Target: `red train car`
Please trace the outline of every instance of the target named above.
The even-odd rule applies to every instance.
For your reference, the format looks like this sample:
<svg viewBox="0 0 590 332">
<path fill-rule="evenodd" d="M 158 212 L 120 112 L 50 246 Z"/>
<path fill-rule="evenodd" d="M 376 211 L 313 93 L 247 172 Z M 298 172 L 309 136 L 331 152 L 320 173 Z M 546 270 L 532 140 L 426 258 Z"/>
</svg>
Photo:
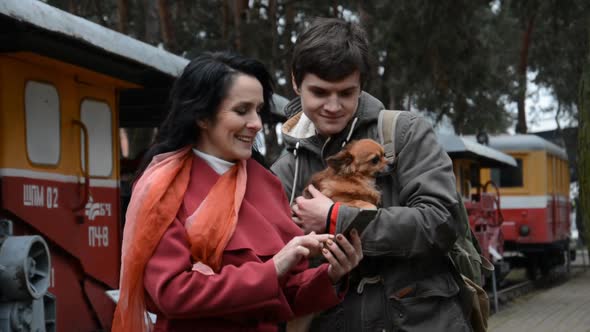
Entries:
<svg viewBox="0 0 590 332">
<path fill-rule="evenodd" d="M 482 170 L 481 175 L 484 181 L 491 180 L 499 186 L 502 196 L 500 202 L 505 222 L 501 225 L 505 240 L 506 258 L 512 265 L 526 267 L 530 277 L 535 278 L 539 272 L 546 275 L 552 267 L 570 262 L 569 246 L 570 228 L 569 171 L 567 154 L 564 149 L 535 135 L 504 135 L 490 138 L 490 147 L 498 149 L 510 155 L 516 159 L 518 167 L 509 169 L 500 169 L 492 168 Z"/>
</svg>

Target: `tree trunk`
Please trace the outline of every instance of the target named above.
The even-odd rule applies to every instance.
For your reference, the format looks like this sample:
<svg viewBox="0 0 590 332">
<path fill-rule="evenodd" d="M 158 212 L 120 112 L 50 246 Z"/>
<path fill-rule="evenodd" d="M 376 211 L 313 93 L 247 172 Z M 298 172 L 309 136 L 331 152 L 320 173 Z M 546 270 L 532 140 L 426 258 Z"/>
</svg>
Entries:
<svg viewBox="0 0 590 332">
<path fill-rule="evenodd" d="M 248 0 L 236 0 L 231 2 L 232 15 L 233 19 L 233 26 L 234 34 L 233 45 L 238 52 L 242 51 L 242 35 L 241 26 L 242 16 L 245 12 L 248 7 Z"/>
<path fill-rule="evenodd" d="M 177 50 L 176 40 L 174 31 L 174 27 L 171 19 L 169 7 L 169 1 L 165 0 L 158 0 L 158 11 L 160 20 L 161 34 L 162 39 L 167 50 L 172 52 L 176 52 Z"/>
<path fill-rule="evenodd" d="M 153 45 L 157 45 L 160 41 L 159 35 L 160 35 L 159 31 L 160 29 L 158 15 L 158 7 L 157 0 L 143 0 L 144 4 L 145 14 L 145 21 L 144 19 L 145 27 L 145 33 L 144 40 L 148 43 Z"/>
<path fill-rule="evenodd" d="M 332 12 L 333 17 L 337 18 L 341 18 L 340 15 L 339 10 L 338 12 L 339 1 L 335 0 L 332 0 L 332 3 L 330 7 Z"/>
<path fill-rule="evenodd" d="M 176 13 L 175 15 L 177 20 L 182 21 L 186 15 L 187 11 L 187 7 L 185 1 L 186 0 L 177 0 L 176 3 Z"/>
<path fill-rule="evenodd" d="M 279 39 L 277 27 L 277 22 L 278 18 L 277 13 L 277 0 L 269 0 L 268 9 L 268 18 L 271 31 L 271 53 L 272 55 L 269 68 L 270 72 L 275 79 L 275 74 L 278 68 L 278 62 L 277 64 L 278 57 L 279 43 Z"/>
<path fill-rule="evenodd" d="M 517 124 L 515 129 L 516 133 L 521 133 L 523 134 L 527 132 L 526 115 L 526 107 L 525 100 L 526 102 L 527 79 L 528 57 L 529 50 L 534 22 L 535 16 L 534 14 L 529 17 L 526 30 L 525 30 L 523 35 L 518 72 L 519 76 L 519 87 L 517 99 L 518 113 L 518 117 Z"/>
<path fill-rule="evenodd" d="M 68 5 L 68 11 L 73 14 L 79 16 L 81 16 L 80 9 L 80 2 L 78 1 L 73 0 L 69 0 Z"/>
<path fill-rule="evenodd" d="M 119 0 L 117 1 L 118 7 L 118 31 L 124 34 L 127 34 L 128 30 L 128 13 L 129 11 L 128 0 Z"/>
<path fill-rule="evenodd" d="M 377 72 L 376 72 L 369 76 L 370 82 L 366 85 L 373 90 L 370 90 L 379 92 L 380 99 L 385 105 L 389 109 L 401 110 L 404 109 L 403 102 L 403 91 L 400 89 L 395 89 L 393 81 L 391 78 L 393 72 L 391 62 L 383 62 L 384 69 L 383 74 L 379 77 Z M 387 54 L 386 59 L 391 58 Z"/>
<path fill-rule="evenodd" d="M 291 40 L 292 32 L 295 28 L 295 24 L 294 21 L 296 13 L 293 3 L 291 1 L 283 3 L 285 15 L 285 29 L 282 36 L 283 40 L 284 50 L 290 50 L 293 48 L 293 44 Z M 296 88 L 291 84 L 292 72 L 291 67 L 291 63 L 290 59 L 282 62 L 284 66 L 283 70 L 287 81 L 286 87 L 287 86 L 284 90 L 284 96 L 288 98 L 293 95 L 293 88 Z M 290 55 L 292 53 L 286 53 Z"/>
<path fill-rule="evenodd" d="M 577 213 L 581 214 L 581 224 L 585 228 L 578 231 L 585 234 L 586 245 L 590 251 L 590 144 L 587 143 L 590 142 L 590 50 L 589 48 L 584 70 L 580 81 L 579 110 L 577 157 L 579 192 L 579 206 L 577 209 Z M 590 39 L 590 29 L 589 31 L 589 41 Z"/>
<path fill-rule="evenodd" d="M 96 0 L 93 2 L 95 9 L 96 15 L 100 24 L 105 27 L 109 28 L 109 29 L 113 28 L 109 25 L 109 21 L 107 18 L 105 10 L 103 9 L 103 5 L 102 1 L 98 0 Z"/>
<path fill-rule="evenodd" d="M 279 37 L 277 28 L 278 14 L 277 16 L 278 7 L 277 0 L 269 0 L 268 5 L 268 22 L 270 30 L 271 44 L 271 56 L 269 70 L 272 76 L 276 79 L 276 74 L 277 70 L 280 66 L 279 57 Z M 279 157 L 281 152 L 282 152 L 283 146 L 279 145 L 275 127 L 278 121 L 279 120 L 272 116 L 265 123 L 264 128 L 266 151 L 265 161 L 270 165 Z"/>
<path fill-rule="evenodd" d="M 378 71 L 379 66 L 381 65 L 378 60 L 375 61 L 370 61 L 369 64 L 368 72 L 363 83 L 363 90 L 375 93 L 382 92 L 381 96 L 381 101 L 387 104 L 390 99 L 389 93 L 386 93 L 390 90 L 388 76 L 389 63 L 385 61 L 384 68 L 387 73 L 384 72 L 380 78 Z M 359 22 L 361 26 L 366 30 L 368 41 L 375 44 L 374 20 L 371 14 L 375 12 L 372 2 L 357 0 L 355 4 L 360 19 Z"/>
<path fill-rule="evenodd" d="M 566 139 L 564 131 L 561 126 L 560 121 L 562 113 L 562 109 L 561 102 L 557 100 L 557 108 L 556 113 L 554 119 L 557 127 L 558 139 L 560 144 L 564 147 L 566 147 Z M 566 149 L 566 154 L 568 154 L 568 160 L 569 158 L 568 149 Z"/>
<path fill-rule="evenodd" d="M 466 97 L 462 94 L 458 94 L 455 98 L 453 107 L 454 109 L 453 124 L 456 134 L 460 135 L 464 134 L 465 127 L 466 121 L 466 115 L 468 111 L 468 105 Z M 439 117 L 436 122 L 442 121 L 442 117 Z"/>
</svg>

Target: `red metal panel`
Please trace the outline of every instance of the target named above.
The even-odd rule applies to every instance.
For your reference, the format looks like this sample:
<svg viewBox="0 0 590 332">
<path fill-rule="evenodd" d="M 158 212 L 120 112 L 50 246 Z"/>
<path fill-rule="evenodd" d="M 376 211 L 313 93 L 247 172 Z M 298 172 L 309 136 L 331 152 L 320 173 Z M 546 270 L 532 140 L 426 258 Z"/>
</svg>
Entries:
<svg viewBox="0 0 590 332">
<path fill-rule="evenodd" d="M 100 330 L 109 325 L 112 318 L 113 304 L 104 294 L 107 289 L 118 288 L 120 254 L 119 193 L 117 188 L 91 187 L 90 191 L 92 198 L 81 213 L 83 217 L 82 224 L 78 222 L 72 207 L 78 205 L 80 201 L 81 185 L 76 183 L 55 180 L 44 180 L 25 177 L 12 177 L 4 176 L 1 183 L 2 208 L 17 216 L 14 229 L 15 235 L 30 234 L 38 234 L 44 237 L 49 245 L 52 258 L 52 281 L 49 290 L 56 297 L 57 323 L 58 331 L 89 331 Z M 97 280 L 92 285 L 88 285 L 88 280 Z"/>
<path fill-rule="evenodd" d="M 2 186 L 4 208 L 10 211 L 39 231 L 40 235 L 57 244 L 70 254 L 80 259 L 86 273 L 115 289 L 118 285 L 120 254 L 119 222 L 118 221 L 119 205 L 117 188 L 91 188 L 92 203 L 87 204 L 87 208 L 83 212 L 83 224 L 78 223 L 72 208 L 79 204 L 81 184 L 35 179 L 20 177 L 3 177 Z"/>
<path fill-rule="evenodd" d="M 501 228 L 503 234 L 506 241 L 515 241 L 519 238 L 518 232 L 517 223 L 513 221 L 509 220 L 508 221 L 504 221 Z"/>
<path fill-rule="evenodd" d="M 550 216 L 550 211 L 546 208 L 539 208 L 535 209 L 502 209 L 505 220 L 513 223 L 508 225 L 505 221 L 502 229 L 506 241 L 514 241 L 522 243 L 546 243 L 553 242 L 554 240 L 552 229 L 552 224 Z M 522 225 L 527 225 L 530 230 L 530 235 L 522 237 L 518 232 Z"/>
<path fill-rule="evenodd" d="M 115 307 L 115 303 L 108 297 L 106 295 L 103 287 L 95 282 L 86 279 L 83 286 L 90 303 L 100 322 L 104 330 L 108 331 L 110 330 L 114 314 Z"/>
</svg>

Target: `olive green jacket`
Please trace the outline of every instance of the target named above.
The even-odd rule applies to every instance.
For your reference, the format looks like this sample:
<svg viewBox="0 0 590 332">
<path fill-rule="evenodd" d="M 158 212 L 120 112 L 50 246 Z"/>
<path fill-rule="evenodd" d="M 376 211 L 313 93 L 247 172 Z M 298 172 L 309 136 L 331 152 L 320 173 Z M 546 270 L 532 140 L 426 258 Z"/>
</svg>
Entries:
<svg viewBox="0 0 590 332">
<path fill-rule="evenodd" d="M 455 180 L 451 160 L 439 144 L 429 122 L 414 113 L 404 112 L 398 117 L 395 142 L 396 157 L 392 175 L 376 179 L 382 194 L 382 203 L 375 218 L 362 235 L 364 259 L 351 275 L 351 288 L 342 304 L 320 315 L 313 322 L 312 329 L 319 331 L 436 331 L 470 331 L 469 326 L 462 313 L 457 294 L 459 289 L 451 274 L 446 256 L 463 227 L 452 215 L 457 208 Z M 353 139 L 371 138 L 379 142 L 377 125 L 379 112 L 385 107 L 376 99 L 363 91 L 355 116 L 342 132 L 325 140 L 315 134 L 312 122 L 302 115 L 300 98 L 292 100 L 285 108 L 289 120 L 283 125 L 282 133 L 288 151 L 275 162 L 271 169 L 282 181 L 288 198 L 299 196 L 313 174 L 327 167 L 324 159 L 338 152 L 345 143 Z M 343 231 L 358 212 L 358 208 L 339 206 L 336 233 Z"/>
</svg>

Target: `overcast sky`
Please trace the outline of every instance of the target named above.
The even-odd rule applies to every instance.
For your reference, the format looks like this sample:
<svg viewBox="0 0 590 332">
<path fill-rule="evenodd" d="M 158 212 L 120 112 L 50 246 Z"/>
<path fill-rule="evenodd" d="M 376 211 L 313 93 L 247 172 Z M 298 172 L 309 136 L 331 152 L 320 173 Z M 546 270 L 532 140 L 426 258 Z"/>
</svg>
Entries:
<svg viewBox="0 0 590 332">
<path fill-rule="evenodd" d="M 538 86 L 531 81 L 534 79 L 535 74 L 529 73 L 529 81 L 527 87 L 527 98 L 526 103 L 527 115 L 527 126 L 528 132 L 532 133 L 541 131 L 554 130 L 558 128 L 555 120 L 555 111 L 557 107 L 556 101 L 552 95 L 551 91 L 543 87 Z M 560 120 L 561 127 L 563 128 L 571 126 L 569 119 L 562 117 Z M 516 117 L 517 109 L 516 103 L 512 103 L 509 109 Z M 514 133 L 514 126 L 509 129 L 509 133 Z M 549 109 L 552 111 L 546 112 L 540 111 Z"/>
</svg>

